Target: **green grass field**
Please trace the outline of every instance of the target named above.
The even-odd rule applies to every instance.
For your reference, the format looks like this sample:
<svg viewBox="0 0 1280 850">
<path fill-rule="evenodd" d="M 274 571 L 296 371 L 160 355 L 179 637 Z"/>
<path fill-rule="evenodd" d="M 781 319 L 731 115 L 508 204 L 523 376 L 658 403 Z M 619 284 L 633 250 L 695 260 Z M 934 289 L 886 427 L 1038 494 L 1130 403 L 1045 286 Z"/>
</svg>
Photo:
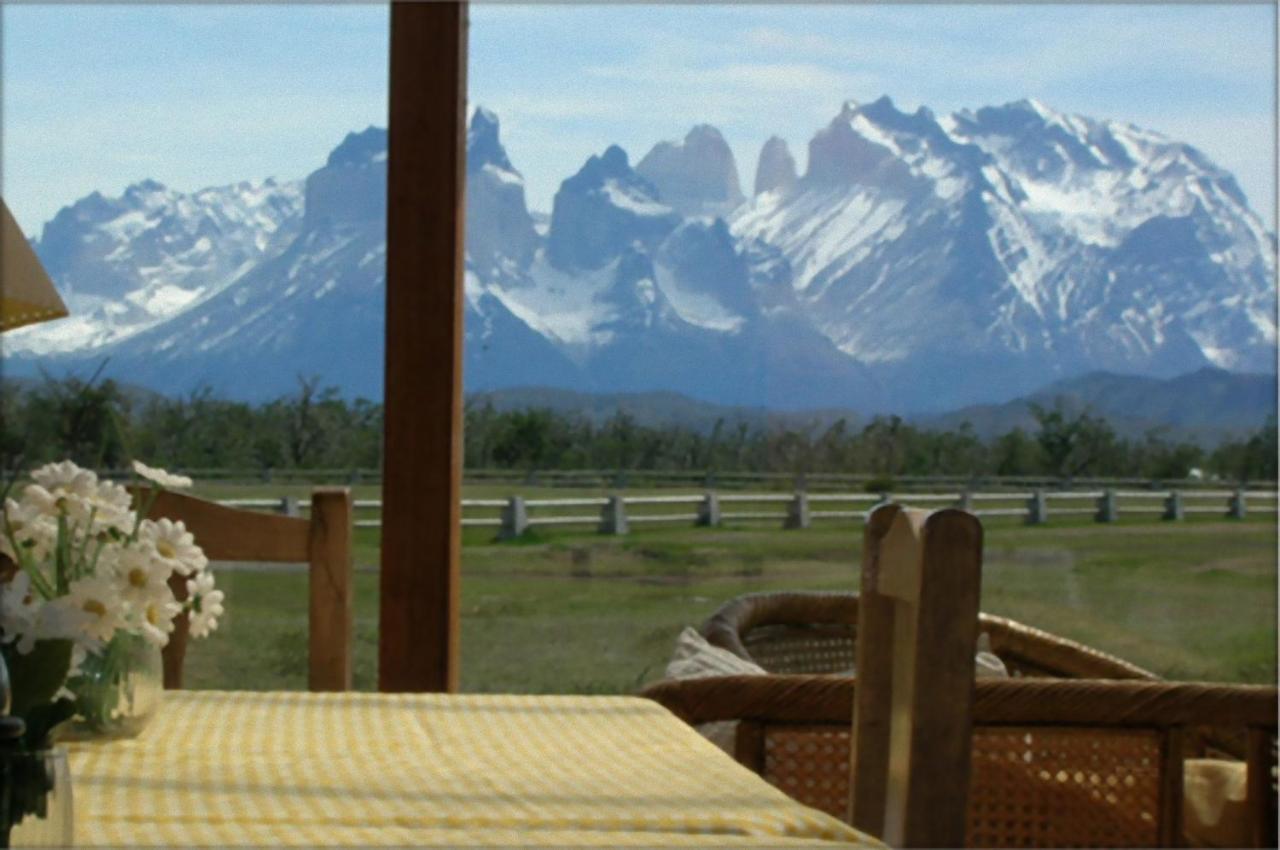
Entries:
<svg viewBox="0 0 1280 850">
<path fill-rule="evenodd" d="M 537 532 L 522 540 L 496 544 L 489 529 L 466 529 L 462 571 L 462 686 L 465 691 L 593 693 L 629 692 L 661 674 L 680 628 L 699 623 L 725 600 L 743 593 L 786 589 L 855 590 L 860 527 L 831 525 L 790 532 L 771 524 L 717 528 L 642 528 L 621 539 L 571 531 Z M 1114 653 L 1171 678 L 1271 683 L 1276 681 L 1276 524 L 1273 516 L 1242 521 L 1195 519 L 1177 524 L 1134 519 L 1103 527 L 1083 519 L 1030 528 L 1001 518 L 987 522 L 982 607 Z M 306 578 L 302 568 L 283 571 L 223 570 L 217 578 L 229 597 L 222 627 L 209 641 L 193 644 L 188 656 L 188 686 L 211 688 L 305 688 L 306 659 Z M 357 532 L 356 687 L 371 690 L 376 682 L 378 532 Z M 254 493 L 205 488 L 201 495 L 223 498 Z M 467 497 L 501 497 L 502 493 L 468 488 Z"/>
</svg>

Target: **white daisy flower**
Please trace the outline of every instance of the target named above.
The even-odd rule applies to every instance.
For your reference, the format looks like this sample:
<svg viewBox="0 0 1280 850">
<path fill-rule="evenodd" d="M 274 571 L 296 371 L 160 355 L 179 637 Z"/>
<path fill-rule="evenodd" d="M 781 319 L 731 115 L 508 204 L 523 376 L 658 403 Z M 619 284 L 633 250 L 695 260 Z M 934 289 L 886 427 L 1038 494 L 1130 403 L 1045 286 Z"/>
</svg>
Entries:
<svg viewBox="0 0 1280 850">
<path fill-rule="evenodd" d="M 31 472 L 31 477 L 35 482 L 51 492 L 57 492 L 87 496 L 96 489 L 98 481 L 96 474 L 90 470 L 84 470 L 69 460 L 57 463 L 49 463 Z"/>
<path fill-rule="evenodd" d="M 90 634 L 89 630 L 94 623 L 97 616 L 93 611 L 87 610 L 83 607 L 83 601 L 72 596 L 62 596 L 49 601 L 41 607 L 39 617 L 34 634 L 34 639 L 73 639 L 73 656 L 78 645 L 88 649 L 98 649 L 102 644 L 102 639 Z M 20 643 L 19 652 L 24 651 Z M 107 608 L 109 614 L 114 609 Z"/>
<path fill-rule="evenodd" d="M 4 642 L 17 642 L 19 652 L 25 654 L 30 651 L 34 644 L 39 617 L 44 601 L 30 586 L 30 575 L 20 571 L 9 581 L 0 586 L 0 629 L 4 633 L 3 638 Z"/>
<path fill-rule="evenodd" d="M 163 469 L 149 466 L 136 460 L 132 462 L 132 467 L 139 476 L 158 485 L 163 488 L 176 489 L 193 487 L 193 480 L 189 477 L 171 473 Z"/>
<path fill-rule="evenodd" d="M 175 629 L 174 618 L 182 612 L 182 606 L 170 595 L 167 601 L 159 598 L 149 600 L 141 609 L 141 630 L 143 637 L 156 646 L 162 648 L 168 643 L 170 633 Z"/>
<path fill-rule="evenodd" d="M 94 525 L 86 532 L 92 534 L 113 527 L 123 532 L 131 531 L 134 521 L 130 494 L 123 486 L 107 481 L 99 481 L 94 473 L 64 462 L 63 464 L 50 464 L 32 473 L 36 483 L 25 488 L 23 501 L 36 506 L 40 511 L 54 517 L 63 513 L 74 523 L 86 528 L 92 516 Z M 67 466 L 75 470 L 74 475 L 67 471 Z"/>
<path fill-rule="evenodd" d="M 57 536 L 56 512 L 47 512 L 38 504 L 26 501 L 18 502 L 10 498 L 5 501 L 3 515 L 0 519 L 4 524 L 4 528 L 0 528 L 0 552 L 16 562 L 21 561 L 10 540 L 10 533 L 27 556 L 37 563 L 45 561 L 54 550 Z"/>
<path fill-rule="evenodd" d="M 153 599 L 172 598 L 172 592 L 167 583 L 172 571 L 168 565 L 157 557 L 152 544 L 148 542 L 122 550 L 113 571 L 119 580 L 120 595 L 127 602 L 140 609 Z M 101 564 L 98 571 L 103 572 Z"/>
<path fill-rule="evenodd" d="M 215 589 L 213 574 L 207 570 L 202 570 L 192 579 L 188 580 L 187 587 L 191 607 L 189 632 L 193 638 L 202 638 L 217 629 L 218 619 L 224 612 L 223 602 L 226 596 L 222 591 Z"/>
<path fill-rule="evenodd" d="M 156 559 L 168 570 L 186 576 L 204 569 L 208 561 L 201 548 L 195 544 L 193 535 L 187 531 L 182 521 L 173 522 L 167 518 L 156 520 L 143 520 L 139 528 L 139 539 L 154 549 Z"/>
<path fill-rule="evenodd" d="M 69 593 L 65 598 L 71 607 L 85 612 L 88 616 L 84 625 L 84 633 L 93 640 L 108 641 L 117 629 L 124 625 L 123 608 L 117 584 L 113 577 L 96 575 L 76 580 L 70 584 Z"/>
</svg>

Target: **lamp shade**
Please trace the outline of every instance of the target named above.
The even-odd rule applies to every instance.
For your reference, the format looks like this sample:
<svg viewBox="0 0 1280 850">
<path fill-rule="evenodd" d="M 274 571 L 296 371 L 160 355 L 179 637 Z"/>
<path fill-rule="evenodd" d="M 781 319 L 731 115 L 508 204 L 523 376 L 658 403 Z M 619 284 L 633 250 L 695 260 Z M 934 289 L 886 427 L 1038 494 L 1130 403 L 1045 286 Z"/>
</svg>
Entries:
<svg viewBox="0 0 1280 850">
<path fill-rule="evenodd" d="M 67 316 L 68 311 L 36 255 L 5 204 L 0 199 L 0 293 L 0 332 L 31 324 Z"/>
</svg>

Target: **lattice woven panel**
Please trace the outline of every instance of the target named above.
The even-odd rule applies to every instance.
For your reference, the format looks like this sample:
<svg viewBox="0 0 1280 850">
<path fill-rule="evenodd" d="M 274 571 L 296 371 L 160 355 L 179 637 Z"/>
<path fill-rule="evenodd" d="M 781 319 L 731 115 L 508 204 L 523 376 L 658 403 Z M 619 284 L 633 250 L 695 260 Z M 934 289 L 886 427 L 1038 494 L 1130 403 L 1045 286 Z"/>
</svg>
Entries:
<svg viewBox="0 0 1280 850">
<path fill-rule="evenodd" d="M 1156 732 L 1043 727 L 999 727 L 975 729 L 968 821 L 968 847 L 1058 847 L 1159 846 L 1160 737 Z M 764 778 L 800 802 L 838 817 L 848 817 L 850 732 L 832 727 L 774 726 L 765 730 Z"/>
<path fill-rule="evenodd" d="M 850 734 L 848 730 L 832 726 L 808 727 L 770 727 L 766 729 L 763 777 L 801 803 L 847 820 L 849 803 L 850 749 Z"/>
<path fill-rule="evenodd" d="M 1057 727 L 1015 728 L 975 729 L 969 810 L 968 843 L 972 846 L 1029 847 L 1055 847 L 1158 846 L 1159 840 L 1161 736 L 1150 730 L 1107 730 Z"/>
<path fill-rule="evenodd" d="M 855 661 L 854 633 L 852 626 L 833 624 L 817 624 L 801 626 L 779 625 L 757 626 L 741 636 L 743 644 L 754 661 L 770 673 L 849 673 L 854 669 Z"/>
</svg>

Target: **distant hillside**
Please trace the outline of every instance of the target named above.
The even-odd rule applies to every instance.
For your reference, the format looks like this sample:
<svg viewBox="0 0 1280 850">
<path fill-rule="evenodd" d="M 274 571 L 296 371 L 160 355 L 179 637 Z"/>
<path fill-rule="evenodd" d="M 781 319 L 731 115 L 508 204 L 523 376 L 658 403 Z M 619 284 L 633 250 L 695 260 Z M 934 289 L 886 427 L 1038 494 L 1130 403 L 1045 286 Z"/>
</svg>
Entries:
<svg viewBox="0 0 1280 850">
<path fill-rule="evenodd" d="M 1237 437 L 1257 429 L 1277 409 L 1277 382 L 1275 376 L 1232 373 L 1210 367 L 1166 380 L 1096 371 L 1074 379 L 1055 382 L 1031 395 L 998 405 L 975 405 L 938 415 L 917 418 L 918 423 L 932 428 L 952 429 L 967 421 L 981 437 L 997 436 L 1018 426 L 1032 432 L 1036 426 L 1029 404 L 1051 405 L 1059 398 L 1072 411 L 1088 408 L 1105 417 L 1123 436 L 1139 436 L 1151 428 L 1164 427 L 1170 436 L 1212 446 L 1227 437 Z"/>
<path fill-rule="evenodd" d="M 1166 380 L 1099 372 L 1051 384 L 1030 395 L 1004 404 L 970 406 L 942 414 L 904 417 L 917 426 L 937 430 L 954 430 L 967 421 L 983 439 L 998 436 L 1016 427 L 1033 432 L 1037 427 L 1029 408 L 1032 403 L 1050 406 L 1060 399 L 1069 410 L 1089 409 L 1105 417 L 1122 436 L 1139 437 L 1152 428 L 1165 428 L 1167 436 L 1213 446 L 1225 438 L 1238 437 L 1256 430 L 1277 408 L 1277 379 L 1269 375 L 1236 374 L 1209 368 Z M 469 395 L 469 404 L 491 403 L 497 411 L 541 407 L 561 413 L 578 413 L 599 424 L 621 409 L 646 426 L 678 425 L 708 432 L 720 418 L 728 424 L 775 425 L 827 427 L 843 417 L 850 427 L 863 427 L 869 416 L 840 408 L 780 413 L 756 407 L 733 407 L 699 401 L 674 392 L 595 394 L 550 388 L 516 388 Z"/>
</svg>

